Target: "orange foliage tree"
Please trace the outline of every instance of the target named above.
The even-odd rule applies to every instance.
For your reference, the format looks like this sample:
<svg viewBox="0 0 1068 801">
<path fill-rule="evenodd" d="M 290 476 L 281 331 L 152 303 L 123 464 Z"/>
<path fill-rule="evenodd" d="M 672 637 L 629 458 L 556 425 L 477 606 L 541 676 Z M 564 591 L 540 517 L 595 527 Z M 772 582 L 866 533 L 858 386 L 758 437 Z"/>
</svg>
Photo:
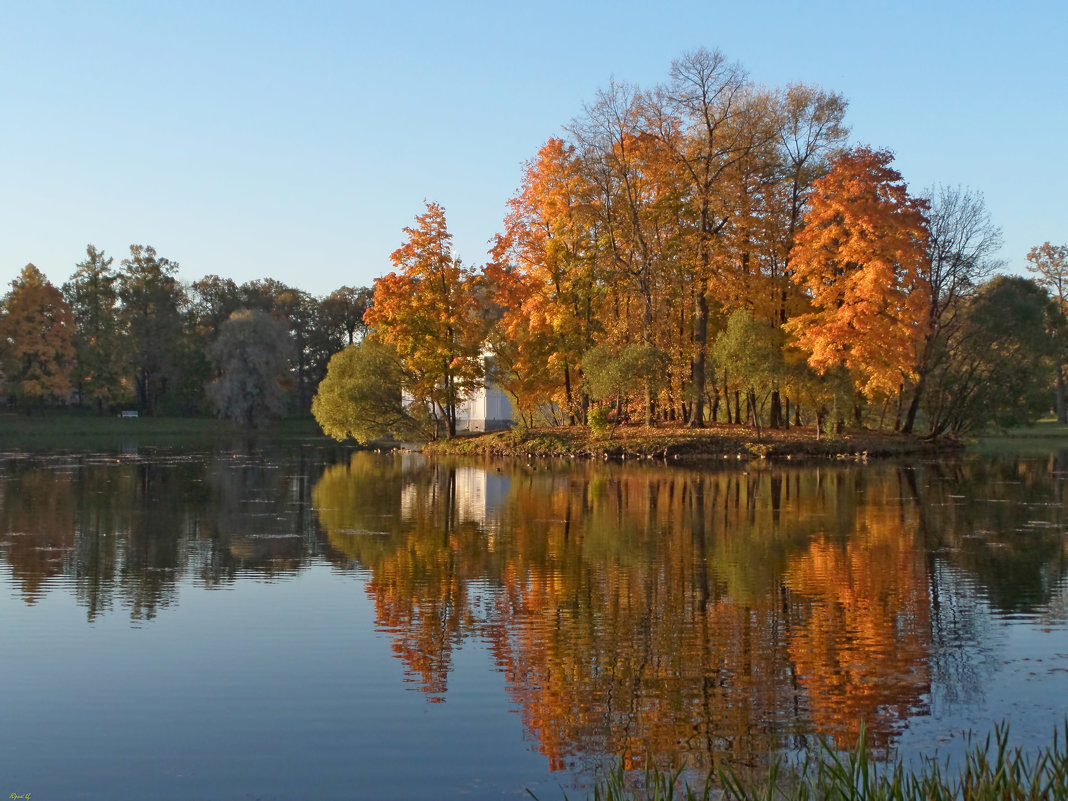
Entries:
<svg viewBox="0 0 1068 801">
<path fill-rule="evenodd" d="M 443 208 L 439 204 L 427 202 L 425 214 L 417 216 L 415 226 L 404 228 L 409 240 L 390 256 L 397 270 L 375 281 L 374 309 L 367 310 L 364 319 L 382 341 L 397 349 L 404 372 L 403 389 L 418 403 L 425 404 L 432 415 L 443 422 L 450 437 L 455 435 L 457 408 L 484 378 L 484 369 L 481 353 L 485 332 L 476 274 L 453 256 Z"/>
<path fill-rule="evenodd" d="M 548 140 L 525 170 L 522 188 L 509 202 L 504 235 L 498 236 L 487 271 L 496 304 L 502 308 L 495 348 L 501 373 L 498 380 L 512 394 L 521 410 L 530 413 L 534 407 L 553 403 L 574 415 L 578 410 L 577 373 L 582 353 L 590 346 L 595 325 L 593 249 L 593 203 L 590 186 L 581 173 L 573 148 L 557 138 Z"/>
<path fill-rule="evenodd" d="M 74 324 L 72 312 L 59 289 L 53 286 L 33 264 L 27 264 L 18 278 L 11 283 L 12 290 L 3 300 L 0 322 L 0 345 L 7 392 L 21 405 L 28 409 L 46 400 L 64 400 L 70 391 L 70 379 L 74 357 Z"/>
<path fill-rule="evenodd" d="M 829 174 L 815 182 L 804 229 L 798 234 L 792 256 L 795 278 L 811 300 L 812 310 L 791 320 L 788 324 L 815 370 L 824 371 L 843 364 L 852 374 L 858 389 L 871 399 L 896 394 L 905 380 L 914 374 L 918 349 L 926 332 L 930 290 L 923 278 L 927 232 L 924 203 L 909 196 L 900 174 L 890 166 L 892 154 L 860 146 L 834 159 Z"/>
</svg>

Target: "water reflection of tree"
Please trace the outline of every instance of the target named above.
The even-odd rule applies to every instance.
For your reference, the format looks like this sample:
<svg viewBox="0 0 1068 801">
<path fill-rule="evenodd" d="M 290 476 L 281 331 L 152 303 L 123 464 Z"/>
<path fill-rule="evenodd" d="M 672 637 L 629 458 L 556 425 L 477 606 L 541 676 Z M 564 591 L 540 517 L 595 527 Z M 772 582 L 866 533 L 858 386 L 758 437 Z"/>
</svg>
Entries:
<svg viewBox="0 0 1068 801">
<path fill-rule="evenodd" d="M 297 569 L 319 550 L 316 522 L 310 512 L 310 488 L 301 450 L 292 460 L 278 461 L 255 451 L 186 455 L 164 454 L 127 457 L 100 454 L 6 459 L 0 471 L 0 551 L 28 603 L 35 601 L 53 582 L 70 585 L 91 620 L 118 604 L 128 609 L 133 619 L 150 619 L 176 598 L 178 583 L 192 577 L 209 587 L 234 578 L 239 572 L 270 576 Z"/>
<path fill-rule="evenodd" d="M 588 754 L 618 754 L 633 764 L 685 753 L 694 765 L 709 766 L 728 752 L 735 763 L 801 744 L 814 729 L 847 737 L 862 719 L 885 743 L 922 700 L 928 681 L 923 667 L 930 636 L 924 556 L 917 547 L 915 515 L 900 511 L 897 471 L 774 469 L 703 474 L 656 470 L 583 467 L 558 474 L 542 470 L 511 471 L 509 492 L 483 527 L 458 512 L 471 506 L 456 495 L 457 471 L 444 464 L 406 471 L 397 459 L 385 466 L 359 454 L 349 466 L 327 470 L 313 495 L 336 559 L 368 568 L 380 625 L 394 636 L 394 648 L 422 689 L 441 700 L 453 651 L 466 635 L 484 638 L 503 672 L 528 729 L 555 768 Z"/>
</svg>

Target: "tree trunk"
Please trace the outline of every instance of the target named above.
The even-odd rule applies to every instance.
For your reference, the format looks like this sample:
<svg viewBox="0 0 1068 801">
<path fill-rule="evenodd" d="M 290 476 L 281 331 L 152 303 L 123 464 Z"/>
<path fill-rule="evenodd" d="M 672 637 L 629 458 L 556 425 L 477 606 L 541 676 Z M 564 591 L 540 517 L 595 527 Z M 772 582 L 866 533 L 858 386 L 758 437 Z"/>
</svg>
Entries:
<svg viewBox="0 0 1068 801">
<path fill-rule="evenodd" d="M 1064 368 L 1063 364 L 1058 364 L 1056 372 L 1055 399 L 1055 405 L 1058 423 L 1068 423 L 1068 409 L 1066 409 Z"/>
<path fill-rule="evenodd" d="M 778 388 L 771 393 L 769 418 L 769 428 L 779 428 L 782 424 L 782 403 L 780 394 Z"/>
<path fill-rule="evenodd" d="M 697 315 L 695 325 L 694 340 L 696 347 L 696 356 L 693 367 L 692 379 L 693 383 L 694 409 L 689 425 L 695 428 L 704 427 L 705 378 L 709 309 L 706 295 L 703 289 L 697 293 Z"/>
</svg>

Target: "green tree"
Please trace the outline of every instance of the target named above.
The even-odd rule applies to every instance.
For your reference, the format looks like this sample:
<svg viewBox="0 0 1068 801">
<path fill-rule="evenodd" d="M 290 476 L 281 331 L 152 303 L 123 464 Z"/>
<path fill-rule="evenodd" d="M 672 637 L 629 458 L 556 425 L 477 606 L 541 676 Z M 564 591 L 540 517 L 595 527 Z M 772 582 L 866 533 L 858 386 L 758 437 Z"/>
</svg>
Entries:
<svg viewBox="0 0 1068 801">
<path fill-rule="evenodd" d="M 129 258 L 123 260 L 119 281 L 119 296 L 122 304 L 121 317 L 129 335 L 133 378 L 139 404 L 145 414 L 151 415 L 156 412 L 159 399 L 174 383 L 184 331 L 180 309 L 184 302 L 184 293 L 177 279 L 178 264 L 158 255 L 153 247 L 131 244 Z"/>
<path fill-rule="evenodd" d="M 784 375 L 783 336 L 780 330 L 763 321 L 756 320 L 747 310 L 740 309 L 731 314 L 725 330 L 718 335 L 713 352 L 717 365 L 733 378 L 745 393 L 750 411 L 750 418 L 759 437 L 761 400 L 777 388 Z"/>
<path fill-rule="evenodd" d="M 65 298 L 72 309 L 76 334 L 75 342 L 76 358 L 73 379 L 80 403 L 92 405 L 98 413 L 129 397 L 131 389 L 126 372 L 126 340 L 118 312 L 119 295 L 117 287 L 118 275 L 112 268 L 113 259 L 91 244 L 86 248 L 86 258 L 76 266 L 75 272 L 63 288 Z"/>
<path fill-rule="evenodd" d="M 373 306 L 373 291 L 367 287 L 355 288 L 343 286 L 323 299 L 320 304 L 322 326 L 332 339 L 336 337 L 340 345 L 338 350 L 347 345 L 353 345 L 367 333 L 367 326 L 364 320 L 364 313 Z"/>
<path fill-rule="evenodd" d="M 242 309 L 234 312 L 220 328 L 219 337 L 209 350 L 209 355 L 220 375 L 208 389 L 219 416 L 253 427 L 281 419 L 287 410 L 289 354 L 292 346 L 286 324 L 263 311 Z"/>
<path fill-rule="evenodd" d="M 596 346 L 585 353 L 582 358 L 582 369 L 591 398 L 616 404 L 617 410 L 622 411 L 628 400 L 632 400 L 645 410 L 645 425 L 651 425 L 648 399 L 656 394 L 664 374 L 664 358 L 662 353 L 650 345 L 631 344 L 617 350 L 604 345 Z"/>
<path fill-rule="evenodd" d="M 957 434 L 989 426 L 1002 428 L 1034 422 L 1048 407 L 1048 391 L 1053 374 L 1051 323 L 1057 321 L 1059 313 L 1046 291 L 1034 281 L 1020 277 L 996 276 L 979 290 L 962 311 L 961 330 L 940 367 L 931 377 L 931 386 L 923 405 L 933 435 L 948 433 Z"/>
<path fill-rule="evenodd" d="M 358 344 L 350 345 L 331 358 L 324 378 L 312 403 L 312 413 L 325 434 L 341 441 L 351 437 L 362 443 L 391 436 L 402 437 L 423 432 L 430 416 L 421 414 L 418 405 L 406 406 L 402 400 L 403 371 L 398 355 L 392 347 L 370 338 L 365 338 Z"/>
<path fill-rule="evenodd" d="M 45 401 L 65 401 L 70 391 L 70 377 L 75 353 L 73 315 L 60 290 L 53 286 L 33 264 L 28 264 L 11 284 L 12 290 L 4 297 L 0 317 L 0 351 L 7 394 L 28 411 Z"/>
<path fill-rule="evenodd" d="M 1052 245 L 1047 241 L 1040 246 L 1032 248 L 1027 255 L 1027 269 L 1036 276 L 1035 280 L 1049 291 L 1064 312 L 1068 312 L 1068 245 Z M 1066 360 L 1066 353 L 1062 350 L 1055 362 L 1056 392 L 1055 399 L 1058 420 L 1063 423 L 1068 422 L 1068 405 L 1066 399 L 1064 364 Z"/>
</svg>

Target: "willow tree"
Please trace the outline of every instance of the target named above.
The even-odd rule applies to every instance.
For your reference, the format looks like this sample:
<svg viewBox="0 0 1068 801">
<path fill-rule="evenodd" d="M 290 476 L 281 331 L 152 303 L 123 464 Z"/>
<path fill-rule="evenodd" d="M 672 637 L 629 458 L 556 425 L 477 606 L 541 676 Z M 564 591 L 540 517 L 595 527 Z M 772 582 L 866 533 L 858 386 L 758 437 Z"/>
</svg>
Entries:
<svg viewBox="0 0 1068 801">
<path fill-rule="evenodd" d="M 279 420 L 285 415 L 290 388 L 289 367 L 292 345 L 286 323 L 260 310 L 236 310 L 220 327 L 218 339 L 211 346 L 208 353 L 218 372 L 218 376 L 209 388 L 209 395 L 214 402 L 218 415 L 251 428 Z"/>
</svg>

